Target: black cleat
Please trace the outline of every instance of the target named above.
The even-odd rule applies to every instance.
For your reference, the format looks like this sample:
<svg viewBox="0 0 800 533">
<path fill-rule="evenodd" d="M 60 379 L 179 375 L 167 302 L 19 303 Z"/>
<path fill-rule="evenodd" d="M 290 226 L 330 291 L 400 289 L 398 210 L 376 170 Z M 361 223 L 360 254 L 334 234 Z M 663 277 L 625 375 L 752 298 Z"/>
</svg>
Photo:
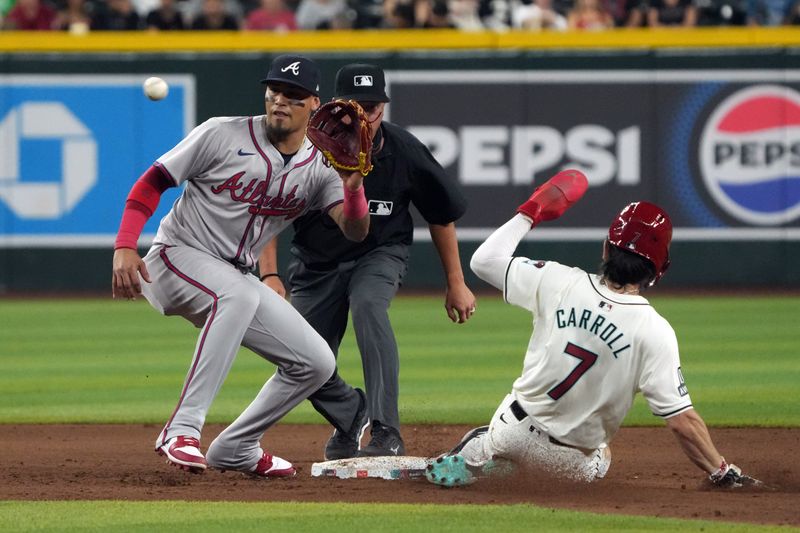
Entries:
<svg viewBox="0 0 800 533">
<path fill-rule="evenodd" d="M 356 387 L 356 390 L 360 397 L 361 402 L 351 429 L 349 432 L 345 433 L 335 429 L 332 435 L 326 444 L 325 451 L 325 460 L 331 460 L 345 459 L 356 457 L 359 451 L 361 439 L 370 421 L 367 415 L 366 406 L 366 398 L 364 392 Z"/>
<path fill-rule="evenodd" d="M 371 431 L 371 439 L 368 445 L 361 449 L 358 453 L 358 457 L 385 456 L 398 456 L 405 455 L 405 446 L 398 430 L 392 427 L 381 424 L 378 422 L 374 422 Z"/>
</svg>

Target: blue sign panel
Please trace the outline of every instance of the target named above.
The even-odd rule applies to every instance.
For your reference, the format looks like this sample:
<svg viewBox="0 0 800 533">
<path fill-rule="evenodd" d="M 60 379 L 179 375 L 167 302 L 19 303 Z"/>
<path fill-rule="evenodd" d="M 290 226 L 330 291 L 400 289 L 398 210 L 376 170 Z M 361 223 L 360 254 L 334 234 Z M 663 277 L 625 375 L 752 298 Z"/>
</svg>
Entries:
<svg viewBox="0 0 800 533">
<path fill-rule="evenodd" d="M 162 76 L 170 85 L 168 98 L 158 101 L 147 100 L 142 90 L 143 77 L 114 75 L 80 76 L 13 75 L 0 77 L 0 246 L 46 246 L 109 245 L 113 242 L 127 195 L 135 180 L 161 155 L 178 143 L 194 126 L 195 88 L 193 75 Z M 160 221 L 179 194 L 179 189 L 170 189 L 163 196 L 158 210 L 145 227 L 144 234 L 154 234 Z"/>
</svg>

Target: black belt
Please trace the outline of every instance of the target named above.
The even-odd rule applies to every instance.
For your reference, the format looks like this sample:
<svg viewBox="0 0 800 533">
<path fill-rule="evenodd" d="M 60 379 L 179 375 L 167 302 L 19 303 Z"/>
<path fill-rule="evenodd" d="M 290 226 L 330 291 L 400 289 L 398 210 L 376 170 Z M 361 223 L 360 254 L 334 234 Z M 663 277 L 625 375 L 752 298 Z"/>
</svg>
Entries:
<svg viewBox="0 0 800 533">
<path fill-rule="evenodd" d="M 513 414 L 517 419 L 519 421 L 521 421 L 528 417 L 527 413 L 524 410 L 516 400 L 515 400 L 510 404 L 510 408 Z"/>
<path fill-rule="evenodd" d="M 512 413 L 518 421 L 522 421 L 529 416 L 515 399 L 510 405 L 510 409 Z M 550 436 L 548 436 L 550 443 L 561 446 L 573 448 L 575 447 L 570 445 L 565 444 Z M 541 432 L 542 431 L 532 425 L 531 427 L 531 431 L 537 431 Z"/>
</svg>

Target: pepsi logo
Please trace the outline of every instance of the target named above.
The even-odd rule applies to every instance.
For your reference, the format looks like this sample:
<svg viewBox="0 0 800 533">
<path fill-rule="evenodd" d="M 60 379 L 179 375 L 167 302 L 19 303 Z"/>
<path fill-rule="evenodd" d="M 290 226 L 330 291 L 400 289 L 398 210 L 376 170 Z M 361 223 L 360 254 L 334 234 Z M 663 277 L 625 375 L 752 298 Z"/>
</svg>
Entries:
<svg viewBox="0 0 800 533">
<path fill-rule="evenodd" d="M 789 88 L 775 85 L 756 85 L 735 92 L 719 104 L 707 121 L 700 139 L 699 163 L 703 181 L 710 195 L 724 211 L 742 222 L 761 225 L 773 225 L 786 223 L 800 217 L 800 93 Z"/>
</svg>

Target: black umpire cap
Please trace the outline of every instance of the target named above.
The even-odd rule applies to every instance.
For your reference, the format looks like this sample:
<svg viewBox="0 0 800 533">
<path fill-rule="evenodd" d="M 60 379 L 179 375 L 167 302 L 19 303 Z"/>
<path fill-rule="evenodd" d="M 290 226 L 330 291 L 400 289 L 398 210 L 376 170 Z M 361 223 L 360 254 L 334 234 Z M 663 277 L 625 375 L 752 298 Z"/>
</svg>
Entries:
<svg viewBox="0 0 800 533">
<path fill-rule="evenodd" d="M 265 78 L 261 80 L 261 83 L 266 84 L 273 82 L 285 83 L 299 87 L 311 93 L 315 96 L 319 96 L 321 74 L 319 69 L 313 61 L 303 56 L 286 54 L 276 57 L 271 64 L 270 68 Z"/>
<path fill-rule="evenodd" d="M 369 64 L 350 64 L 341 68 L 337 73 L 335 83 L 335 97 L 347 100 L 351 99 L 359 101 L 376 102 L 389 102 L 390 100 L 385 91 L 385 79 L 383 70 L 379 67 Z"/>
</svg>

